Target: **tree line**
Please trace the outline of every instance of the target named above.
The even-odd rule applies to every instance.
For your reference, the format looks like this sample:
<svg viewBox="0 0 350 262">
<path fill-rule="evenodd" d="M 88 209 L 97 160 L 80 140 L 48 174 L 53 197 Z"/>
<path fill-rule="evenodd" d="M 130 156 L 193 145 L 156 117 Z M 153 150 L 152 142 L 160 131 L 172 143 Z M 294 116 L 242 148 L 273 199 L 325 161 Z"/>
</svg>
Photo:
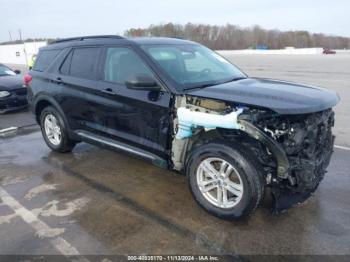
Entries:
<svg viewBox="0 0 350 262">
<path fill-rule="evenodd" d="M 297 48 L 320 47 L 332 49 L 350 49 L 350 38 L 346 37 L 327 35 L 320 33 L 311 33 L 307 31 L 290 31 L 270 30 L 264 29 L 259 26 L 255 26 L 244 28 L 236 25 L 228 24 L 220 26 L 216 25 L 200 24 L 195 24 L 191 23 L 183 24 L 166 23 L 166 24 L 151 25 L 146 28 L 130 28 L 124 32 L 124 36 L 131 37 L 154 36 L 174 37 L 192 40 L 200 43 L 212 49 L 219 50 L 225 50 L 256 48 L 281 49 L 291 46 Z M 46 41 L 49 43 L 60 38 L 39 38 L 35 39 L 26 39 L 24 42 Z M 20 44 L 24 41 L 15 40 L 1 43 L 0 45 L 9 44 Z"/>
<path fill-rule="evenodd" d="M 311 33 L 307 31 L 291 31 L 269 30 L 264 29 L 257 25 L 249 28 L 243 28 L 236 25 L 228 24 L 221 26 L 215 25 L 187 23 L 183 25 L 181 24 L 168 23 L 166 24 L 151 25 L 146 28 L 132 28 L 125 31 L 123 35 L 130 37 L 153 36 L 174 37 L 196 41 L 210 48 L 217 50 L 225 50 L 254 48 L 282 49 L 289 46 L 297 48 L 320 47 L 334 49 L 350 49 L 350 38 L 346 37 L 327 35 L 320 33 Z"/>
</svg>

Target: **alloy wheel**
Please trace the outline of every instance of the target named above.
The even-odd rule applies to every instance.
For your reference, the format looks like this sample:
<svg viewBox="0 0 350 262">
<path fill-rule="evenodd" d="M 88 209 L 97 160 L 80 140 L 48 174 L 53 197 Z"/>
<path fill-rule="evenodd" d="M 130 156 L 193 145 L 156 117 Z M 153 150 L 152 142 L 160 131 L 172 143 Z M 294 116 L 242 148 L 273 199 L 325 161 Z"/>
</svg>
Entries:
<svg viewBox="0 0 350 262">
<path fill-rule="evenodd" d="M 52 114 L 49 114 L 45 116 L 44 124 L 45 132 L 47 138 L 50 142 L 51 143 L 56 146 L 60 144 L 62 139 L 62 135 L 61 128 L 56 117 Z"/>
<path fill-rule="evenodd" d="M 243 194 L 243 183 L 238 171 L 228 162 L 220 158 L 214 157 L 216 158 L 206 158 L 199 164 L 196 175 L 199 188 L 201 193 L 207 201 L 217 207 L 226 209 L 231 208 L 235 206 L 239 203 L 242 198 Z"/>
</svg>

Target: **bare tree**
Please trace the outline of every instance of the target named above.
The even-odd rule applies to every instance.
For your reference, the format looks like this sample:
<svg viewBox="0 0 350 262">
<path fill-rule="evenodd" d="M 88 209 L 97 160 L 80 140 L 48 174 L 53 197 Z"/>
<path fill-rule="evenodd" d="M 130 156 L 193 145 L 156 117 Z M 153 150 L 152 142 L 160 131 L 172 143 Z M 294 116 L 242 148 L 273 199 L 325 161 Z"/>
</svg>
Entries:
<svg viewBox="0 0 350 262">
<path fill-rule="evenodd" d="M 257 25 L 247 28 L 243 28 L 236 25 L 228 24 L 221 26 L 215 25 L 187 23 L 183 25 L 181 24 L 166 23 L 166 24 L 151 25 L 147 28 L 131 28 L 124 33 L 128 37 L 149 36 L 158 36 L 182 38 L 192 40 L 217 50 L 228 49 L 265 48 L 273 49 L 284 48 L 290 45 L 297 48 L 316 47 L 320 47 L 338 49 L 350 48 L 350 38 L 338 36 L 331 36 L 318 33 L 316 34 L 309 33 L 308 31 L 287 31 L 283 32 L 279 30 L 266 30 Z"/>
</svg>

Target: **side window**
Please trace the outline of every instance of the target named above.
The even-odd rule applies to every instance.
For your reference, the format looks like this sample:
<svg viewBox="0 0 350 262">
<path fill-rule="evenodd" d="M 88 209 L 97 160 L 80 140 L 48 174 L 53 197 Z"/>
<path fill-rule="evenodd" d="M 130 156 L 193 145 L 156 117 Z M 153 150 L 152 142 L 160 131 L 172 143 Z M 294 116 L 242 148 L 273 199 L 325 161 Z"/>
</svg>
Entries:
<svg viewBox="0 0 350 262">
<path fill-rule="evenodd" d="M 148 67 L 136 53 L 131 49 L 123 47 L 111 47 L 107 48 L 105 65 L 104 70 L 104 80 L 106 81 L 113 82 L 121 84 L 125 84 L 126 80 L 130 77 L 136 75 L 147 75 L 153 78 L 153 75 L 151 71 Z"/>
<path fill-rule="evenodd" d="M 99 48 L 88 47 L 90 48 L 78 48 L 73 51 L 71 59 L 68 56 L 61 68 L 61 73 L 63 69 L 70 75 L 76 77 L 88 79 L 95 79 L 95 74 L 98 62 Z M 69 68 L 69 60 L 71 61 Z M 67 62 L 67 65 L 64 64 Z"/>
<path fill-rule="evenodd" d="M 62 50 L 43 50 L 45 51 L 40 51 L 33 67 L 33 70 L 42 72 L 46 70 L 60 52 Z"/>
</svg>

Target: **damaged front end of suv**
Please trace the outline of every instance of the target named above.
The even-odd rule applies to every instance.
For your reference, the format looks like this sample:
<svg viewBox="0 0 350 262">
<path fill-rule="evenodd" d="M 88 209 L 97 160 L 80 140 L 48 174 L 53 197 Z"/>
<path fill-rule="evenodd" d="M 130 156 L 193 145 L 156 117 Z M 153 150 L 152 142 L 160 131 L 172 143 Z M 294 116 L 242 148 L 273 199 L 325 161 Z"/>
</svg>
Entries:
<svg viewBox="0 0 350 262">
<path fill-rule="evenodd" d="M 257 165 L 261 168 L 260 172 L 263 176 L 265 183 L 265 187 L 270 187 L 273 198 L 272 213 L 279 213 L 309 198 L 316 189 L 324 176 L 333 151 L 334 137 L 331 130 L 334 125 L 334 112 L 330 107 L 316 112 L 296 113 L 279 113 L 275 110 L 260 106 L 235 103 L 190 95 L 184 95 L 176 97 L 174 123 L 174 133 L 172 143 L 172 164 L 174 169 L 182 171 L 185 167 L 188 153 L 198 145 L 207 143 L 212 140 L 219 139 L 228 143 L 238 144 L 250 154 L 253 154 L 258 161 Z M 334 102 L 338 101 L 338 97 Z"/>
<path fill-rule="evenodd" d="M 235 219 L 250 215 L 260 203 L 267 187 L 271 188 L 274 201 L 272 211 L 277 213 L 305 200 L 314 192 L 324 176 L 332 154 L 334 138 L 331 130 L 334 124 L 334 115 L 332 108 L 339 102 L 339 98 L 335 92 L 319 87 L 285 81 L 249 77 L 223 57 L 205 47 L 189 42 L 176 44 L 145 46 L 141 47 L 162 70 L 170 86 L 175 87 L 175 91 L 171 105 L 171 116 L 173 132 L 169 134 L 170 140 L 170 167 L 187 175 L 190 189 L 197 203 L 209 213 L 224 219 Z"/>
<path fill-rule="evenodd" d="M 315 113 L 301 115 L 283 116 L 269 112 L 260 110 L 247 110 L 247 114 L 242 114 L 239 121 L 246 133 L 257 140 L 259 145 L 250 144 L 250 147 L 261 162 L 263 167 L 267 185 L 271 186 L 271 191 L 273 195 L 273 205 L 272 210 L 276 213 L 283 211 L 296 204 L 304 201 L 315 191 L 325 174 L 333 151 L 334 137 L 332 134 L 332 128 L 334 125 L 334 112 L 330 109 L 324 111 Z"/>
</svg>

